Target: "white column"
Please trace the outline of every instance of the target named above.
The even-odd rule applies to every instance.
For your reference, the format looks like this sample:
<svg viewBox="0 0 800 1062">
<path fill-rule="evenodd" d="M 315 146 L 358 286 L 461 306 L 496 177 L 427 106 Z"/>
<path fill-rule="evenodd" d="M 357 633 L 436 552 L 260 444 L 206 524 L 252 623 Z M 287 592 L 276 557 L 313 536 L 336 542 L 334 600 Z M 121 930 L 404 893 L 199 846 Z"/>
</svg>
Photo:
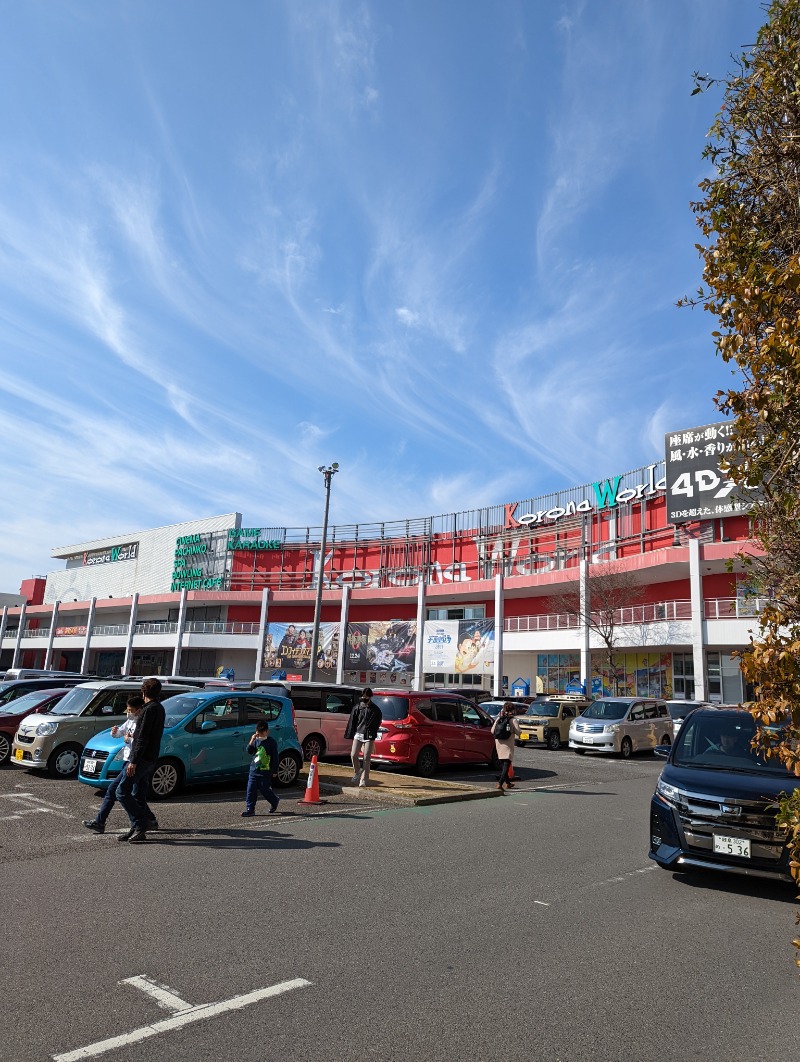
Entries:
<svg viewBox="0 0 800 1062">
<path fill-rule="evenodd" d="M 96 597 L 92 597 L 90 601 L 89 611 L 87 621 L 85 640 L 84 645 L 80 670 L 82 674 L 87 674 L 88 670 L 89 654 L 96 607 Z"/>
<path fill-rule="evenodd" d="M 131 608 L 129 619 L 129 629 L 123 668 L 123 675 L 131 675 L 133 644 L 138 612 L 138 593 L 133 593 Z M 94 608 L 94 598 L 92 606 Z"/>
<path fill-rule="evenodd" d="M 257 655 L 254 677 L 258 682 L 268 677 L 263 673 L 264 669 L 263 664 L 264 649 L 268 623 L 268 616 L 270 596 L 270 587 L 264 587 L 262 594 L 259 624 L 259 631 Z"/>
<path fill-rule="evenodd" d="M 700 555 L 700 541 L 696 538 L 690 538 L 688 545 L 689 549 L 692 647 L 694 668 L 694 699 L 703 701 L 706 697 L 707 687 L 704 646 L 704 634 L 705 626 Z"/>
<path fill-rule="evenodd" d="M 25 626 L 26 614 L 26 603 L 23 603 L 20 610 L 17 634 L 12 661 L 12 668 L 18 667 L 18 662 L 21 649 L 21 643 L 23 631 Z"/>
<path fill-rule="evenodd" d="M 175 675 L 180 675 L 180 671 L 182 648 L 182 644 L 186 620 L 187 602 L 187 589 L 182 589 L 181 595 L 178 620 L 172 673 Z"/>
<path fill-rule="evenodd" d="M 415 662 L 414 689 L 419 690 L 424 690 L 424 631 L 426 607 L 426 583 L 424 573 L 418 585 Z"/>
<path fill-rule="evenodd" d="M 584 685 L 584 694 L 591 697 L 591 634 L 590 621 L 591 609 L 589 575 L 589 563 L 585 558 L 580 561 L 579 569 L 580 591 L 581 644 L 580 655 L 580 662 L 581 680 Z"/>
<path fill-rule="evenodd" d="M 2 645 L 5 635 L 7 625 L 8 607 L 3 605 L 2 616 L 0 619 L 0 652 L 2 652 Z"/>
<path fill-rule="evenodd" d="M 342 588 L 342 595 L 340 615 L 339 638 L 339 649 L 337 661 L 336 682 L 342 684 L 344 680 L 344 669 L 347 647 L 347 639 L 351 590 L 349 585 L 345 584 Z"/>
<path fill-rule="evenodd" d="M 493 696 L 498 700 L 502 695 L 502 679 L 504 663 L 503 653 L 504 635 L 504 614 L 503 575 L 498 572 L 495 577 L 495 636 L 494 658 Z"/>
<path fill-rule="evenodd" d="M 53 605 L 51 616 L 49 635 L 44 665 L 44 670 L 49 670 L 51 666 L 53 644 L 58 616 L 60 600 L 56 600 Z"/>
</svg>

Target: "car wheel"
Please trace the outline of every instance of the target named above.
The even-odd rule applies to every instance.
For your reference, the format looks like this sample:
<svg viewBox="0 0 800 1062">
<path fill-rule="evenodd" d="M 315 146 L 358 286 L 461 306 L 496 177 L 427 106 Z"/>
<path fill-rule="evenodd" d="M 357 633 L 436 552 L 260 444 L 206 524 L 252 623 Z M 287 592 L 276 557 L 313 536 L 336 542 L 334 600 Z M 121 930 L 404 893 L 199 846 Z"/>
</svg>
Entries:
<svg viewBox="0 0 800 1062">
<path fill-rule="evenodd" d="M 306 737 L 302 743 L 303 757 L 305 762 L 309 762 L 315 754 L 319 759 L 323 756 L 326 747 L 324 739 L 320 735 L 314 734 Z"/>
<path fill-rule="evenodd" d="M 554 751 L 559 749 L 561 745 L 560 732 L 557 730 L 552 730 L 548 733 L 547 740 L 547 748 Z"/>
<path fill-rule="evenodd" d="M 57 748 L 51 755 L 48 761 L 48 771 L 51 776 L 57 778 L 66 778 L 73 777 L 77 774 L 80 762 L 82 747 L 72 744 L 66 744 Z"/>
<path fill-rule="evenodd" d="M 574 749 L 573 751 L 578 755 L 582 756 L 586 754 L 586 750 L 584 749 Z"/>
<path fill-rule="evenodd" d="M 276 770 L 273 773 L 273 778 L 276 785 L 283 788 L 293 785 L 297 779 L 302 766 L 302 762 L 298 753 L 290 750 L 279 754 Z"/>
<path fill-rule="evenodd" d="M 12 739 L 7 734 L 0 732 L 0 766 L 9 760 L 11 755 Z"/>
<path fill-rule="evenodd" d="M 435 774 L 438 764 L 438 756 L 434 746 L 424 746 L 419 753 L 416 762 L 416 773 L 424 777 L 430 777 Z"/>
<path fill-rule="evenodd" d="M 150 794 L 154 800 L 163 800 L 172 797 L 181 789 L 183 782 L 183 769 L 175 760 L 158 760 L 150 784 Z"/>
<path fill-rule="evenodd" d="M 622 758 L 627 759 L 631 758 L 633 751 L 633 746 L 630 738 L 626 737 L 621 741 L 620 751 Z"/>
</svg>

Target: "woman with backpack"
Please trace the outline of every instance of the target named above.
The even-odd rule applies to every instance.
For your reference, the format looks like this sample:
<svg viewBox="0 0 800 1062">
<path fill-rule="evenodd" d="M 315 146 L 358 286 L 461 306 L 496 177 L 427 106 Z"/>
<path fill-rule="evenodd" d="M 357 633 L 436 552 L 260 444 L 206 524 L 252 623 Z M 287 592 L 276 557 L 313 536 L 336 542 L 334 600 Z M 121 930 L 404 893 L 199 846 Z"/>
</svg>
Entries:
<svg viewBox="0 0 800 1062">
<path fill-rule="evenodd" d="M 501 767 L 500 777 L 497 789 L 502 792 L 506 788 L 514 788 L 514 783 L 508 780 L 516 739 L 519 735 L 519 725 L 516 715 L 517 709 L 512 701 L 506 701 L 500 711 L 492 727 L 492 733 L 495 739 L 496 750 Z"/>
</svg>

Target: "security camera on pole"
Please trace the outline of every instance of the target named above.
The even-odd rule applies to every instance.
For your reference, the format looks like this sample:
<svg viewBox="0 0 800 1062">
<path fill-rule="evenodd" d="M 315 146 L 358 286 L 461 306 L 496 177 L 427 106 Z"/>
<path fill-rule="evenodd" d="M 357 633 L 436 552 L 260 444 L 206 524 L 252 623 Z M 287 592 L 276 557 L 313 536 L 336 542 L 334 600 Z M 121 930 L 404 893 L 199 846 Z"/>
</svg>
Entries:
<svg viewBox="0 0 800 1062">
<path fill-rule="evenodd" d="M 339 469 L 339 464 L 335 462 L 328 466 L 319 466 L 319 470 L 324 476 L 326 493 L 317 578 L 314 618 L 310 651 L 309 670 L 309 681 L 314 681 L 316 677 L 323 581 L 324 558 L 326 546 L 331 480 L 333 476 Z"/>
</svg>

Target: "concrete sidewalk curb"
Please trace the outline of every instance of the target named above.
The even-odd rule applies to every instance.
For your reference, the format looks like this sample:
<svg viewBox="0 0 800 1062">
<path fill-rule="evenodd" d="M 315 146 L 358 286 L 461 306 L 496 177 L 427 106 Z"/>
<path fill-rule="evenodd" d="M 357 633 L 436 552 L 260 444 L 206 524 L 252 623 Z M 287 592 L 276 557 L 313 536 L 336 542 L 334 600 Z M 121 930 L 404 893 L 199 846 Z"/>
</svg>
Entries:
<svg viewBox="0 0 800 1062">
<path fill-rule="evenodd" d="M 351 768 L 335 764 L 319 763 L 318 767 L 319 793 L 341 794 L 370 803 L 385 803 L 397 806 L 422 806 L 498 797 L 504 795 L 497 790 L 437 779 L 417 779 L 412 776 L 370 771 L 370 786 L 360 787 L 347 784 L 351 776 Z"/>
</svg>

